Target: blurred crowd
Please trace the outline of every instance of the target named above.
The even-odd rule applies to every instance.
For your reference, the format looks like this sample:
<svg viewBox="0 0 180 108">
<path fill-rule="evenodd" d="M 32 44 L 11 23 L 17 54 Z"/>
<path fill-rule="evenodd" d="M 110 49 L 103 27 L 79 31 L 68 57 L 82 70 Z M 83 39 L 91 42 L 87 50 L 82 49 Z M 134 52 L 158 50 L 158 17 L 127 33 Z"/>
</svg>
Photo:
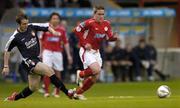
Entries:
<svg viewBox="0 0 180 108">
<path fill-rule="evenodd" d="M 79 7 L 83 8 L 92 7 L 92 5 L 90 1 L 88 0 L 1 0 L 0 7 L 0 20 L 6 10 L 8 9 L 15 8 L 79 8 Z"/>
<path fill-rule="evenodd" d="M 69 8 L 74 7 L 91 7 L 91 4 L 89 0 L 3 0 L 1 1 L 5 4 L 9 4 L 12 7 L 28 8 L 32 7 L 41 8 L 52 8 L 52 7 L 54 8 L 71 7 Z"/>
<path fill-rule="evenodd" d="M 105 56 L 105 66 L 106 68 L 109 67 L 113 73 L 114 79 L 115 82 L 120 81 L 141 81 L 145 79 L 145 78 L 149 81 L 153 81 L 155 80 L 154 73 L 158 76 L 160 80 L 168 80 L 166 79 L 170 76 L 166 75 L 164 75 L 160 68 L 159 69 L 157 58 L 157 51 L 154 45 L 153 44 L 153 39 L 151 36 L 148 40 L 148 44 L 145 39 L 141 37 L 137 45 L 133 47 L 130 43 L 128 44 L 124 47 L 121 46 L 121 40 L 119 40 L 116 42 L 114 47 L 110 46 L 108 46 L 106 47 Z"/>
</svg>

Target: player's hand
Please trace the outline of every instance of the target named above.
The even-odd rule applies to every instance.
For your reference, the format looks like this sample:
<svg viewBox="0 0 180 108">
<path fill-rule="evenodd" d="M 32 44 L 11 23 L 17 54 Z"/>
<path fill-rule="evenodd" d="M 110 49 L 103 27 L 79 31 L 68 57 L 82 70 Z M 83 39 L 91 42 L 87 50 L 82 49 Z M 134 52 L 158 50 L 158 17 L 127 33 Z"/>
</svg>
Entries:
<svg viewBox="0 0 180 108">
<path fill-rule="evenodd" d="M 4 67 L 2 71 L 2 74 L 6 76 L 7 75 L 9 74 L 9 67 Z"/>
<path fill-rule="evenodd" d="M 117 40 L 119 36 L 118 32 L 114 32 L 113 34 L 113 38 L 117 38 Z"/>
<path fill-rule="evenodd" d="M 114 32 L 112 37 L 107 37 L 106 39 L 109 41 L 114 41 L 118 40 L 119 34 L 116 32 Z"/>
<path fill-rule="evenodd" d="M 53 34 L 53 35 L 57 36 L 61 36 L 61 33 L 59 32 L 54 31 Z"/>
<path fill-rule="evenodd" d="M 87 50 L 91 50 L 92 47 L 91 44 L 87 43 L 85 46 L 86 51 Z"/>
</svg>

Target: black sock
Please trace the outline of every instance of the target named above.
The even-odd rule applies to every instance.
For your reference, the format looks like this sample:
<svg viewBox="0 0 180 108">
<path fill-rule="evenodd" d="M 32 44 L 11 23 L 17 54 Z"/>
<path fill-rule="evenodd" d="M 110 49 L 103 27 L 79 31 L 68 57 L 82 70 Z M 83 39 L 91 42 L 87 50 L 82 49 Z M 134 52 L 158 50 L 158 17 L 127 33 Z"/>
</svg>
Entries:
<svg viewBox="0 0 180 108">
<path fill-rule="evenodd" d="M 18 100 L 22 98 L 26 98 L 27 97 L 33 93 L 34 92 L 30 90 L 29 87 L 25 87 L 27 88 L 24 88 L 23 92 L 22 90 L 17 96 L 16 94 L 15 100 Z"/>
<path fill-rule="evenodd" d="M 68 95 L 68 91 L 63 83 L 57 78 L 55 74 L 51 76 L 50 77 L 51 83 L 53 83 L 57 88 L 61 88 L 59 89 L 61 90 L 67 95 Z"/>
</svg>

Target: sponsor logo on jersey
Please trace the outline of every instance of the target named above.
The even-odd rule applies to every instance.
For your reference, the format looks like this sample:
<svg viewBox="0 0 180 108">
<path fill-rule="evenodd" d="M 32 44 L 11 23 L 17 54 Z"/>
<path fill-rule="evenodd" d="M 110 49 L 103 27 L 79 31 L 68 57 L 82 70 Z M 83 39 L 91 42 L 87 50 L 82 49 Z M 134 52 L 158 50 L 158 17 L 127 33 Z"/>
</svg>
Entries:
<svg viewBox="0 0 180 108">
<path fill-rule="evenodd" d="M 25 44 L 27 48 L 28 49 L 36 45 L 37 43 L 37 42 L 36 38 L 32 38 L 30 41 L 26 42 L 25 43 Z"/>
<path fill-rule="evenodd" d="M 96 33 L 95 36 L 95 38 L 103 38 L 107 35 L 106 34 L 102 34 Z"/>
<path fill-rule="evenodd" d="M 52 36 L 54 37 L 48 37 L 47 41 L 48 40 L 50 42 L 58 42 L 60 38 L 56 36 Z"/>
</svg>

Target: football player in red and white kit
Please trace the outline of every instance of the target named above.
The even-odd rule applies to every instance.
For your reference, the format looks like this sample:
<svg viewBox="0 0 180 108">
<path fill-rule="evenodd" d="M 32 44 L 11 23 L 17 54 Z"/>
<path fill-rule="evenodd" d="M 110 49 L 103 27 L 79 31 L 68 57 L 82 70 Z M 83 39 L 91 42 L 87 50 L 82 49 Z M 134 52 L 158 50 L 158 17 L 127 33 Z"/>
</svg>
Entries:
<svg viewBox="0 0 180 108">
<path fill-rule="evenodd" d="M 42 52 L 43 63 L 44 63 L 53 68 L 55 72 L 57 77 L 60 79 L 61 79 L 61 73 L 59 72 L 63 71 L 63 57 L 62 52 L 64 49 L 62 48 L 65 48 L 66 54 L 67 52 L 68 61 L 71 65 L 72 61 L 72 58 L 70 54 L 70 50 L 68 40 L 66 35 L 66 31 L 64 26 L 60 25 L 60 15 L 57 13 L 52 13 L 50 16 L 48 25 L 55 29 L 55 31 L 59 32 L 60 34 L 60 36 L 56 36 L 49 32 L 45 32 L 40 36 Z M 44 96 L 47 97 L 49 96 L 49 88 L 50 82 L 49 77 L 45 76 L 44 77 L 43 79 L 44 83 L 45 92 Z M 59 97 L 59 90 L 60 89 L 56 88 L 53 93 L 53 94 L 55 97 Z"/>
<path fill-rule="evenodd" d="M 118 34 L 112 32 L 110 24 L 110 21 L 105 20 L 104 17 L 105 12 L 104 7 L 100 6 L 98 6 L 94 8 L 94 13 L 93 18 L 86 20 L 78 25 L 79 26 L 75 27 L 74 31 L 76 35 L 79 39 L 80 45 L 81 47 L 79 52 L 81 60 L 82 61 L 84 66 L 84 70 L 78 70 L 77 73 L 77 82 L 79 86 L 80 87 L 76 89 L 75 98 L 82 100 L 86 99 L 82 94 L 86 91 L 95 83 L 98 78 L 99 74 L 101 70 L 102 64 L 102 59 L 99 51 L 100 45 L 103 39 L 105 39 L 109 41 L 113 41 L 117 40 Z M 82 80 L 83 78 L 83 82 Z"/>
</svg>

